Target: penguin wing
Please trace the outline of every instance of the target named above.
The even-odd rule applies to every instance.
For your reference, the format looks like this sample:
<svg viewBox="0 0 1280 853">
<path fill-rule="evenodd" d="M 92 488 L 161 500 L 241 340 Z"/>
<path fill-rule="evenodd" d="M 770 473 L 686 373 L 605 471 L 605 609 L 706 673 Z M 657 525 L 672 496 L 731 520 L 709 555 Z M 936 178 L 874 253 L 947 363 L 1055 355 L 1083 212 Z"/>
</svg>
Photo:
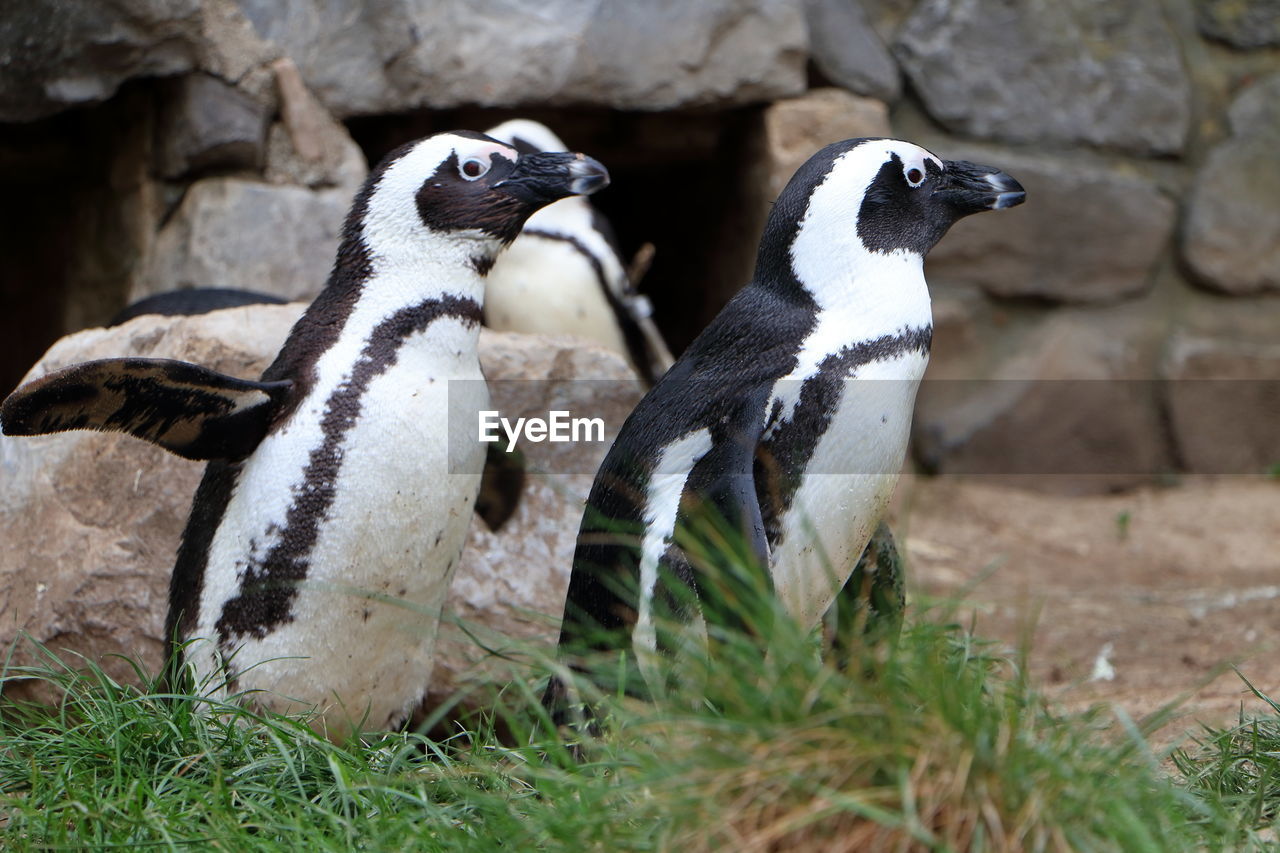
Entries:
<svg viewBox="0 0 1280 853">
<path fill-rule="evenodd" d="M 769 548 L 755 478 L 756 449 L 763 429 L 761 399 L 750 399 L 732 417 L 722 420 L 712 447 L 694 466 L 682 497 L 678 527 L 684 531 L 684 555 L 668 553 L 666 559 L 689 559 L 695 550 L 702 553 L 692 561 L 701 567 L 694 571 L 704 612 L 719 610 L 719 623 L 750 630 L 743 606 L 753 598 L 772 593 L 772 579 L 769 570 Z"/>
<path fill-rule="evenodd" d="M 128 433 L 191 460 L 236 459 L 250 454 L 265 436 L 273 417 L 294 387 L 291 381 L 259 382 L 235 378 L 189 363 L 168 359 L 114 358 L 75 364 L 23 385 L 0 404 L 0 430 L 6 435 L 36 435 L 80 429 Z"/>
</svg>

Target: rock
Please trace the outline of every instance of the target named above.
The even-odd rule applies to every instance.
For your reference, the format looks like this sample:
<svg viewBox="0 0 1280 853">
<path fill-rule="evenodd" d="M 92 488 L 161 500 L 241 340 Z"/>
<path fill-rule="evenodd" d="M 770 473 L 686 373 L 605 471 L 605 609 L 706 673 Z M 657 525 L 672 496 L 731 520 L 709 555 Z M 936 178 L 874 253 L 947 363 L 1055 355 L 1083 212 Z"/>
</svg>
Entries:
<svg viewBox="0 0 1280 853">
<path fill-rule="evenodd" d="M 157 130 L 158 147 L 156 153 L 160 173 L 168 179 L 212 169 L 257 169 L 263 160 L 269 114 L 265 106 L 227 83 L 206 74 L 190 74 L 172 81 L 166 87 Z"/>
<path fill-rule="evenodd" d="M 268 157 L 265 172 L 267 179 L 274 183 L 291 183 L 316 188 L 331 186 L 345 187 L 353 197 L 369 171 L 363 153 L 342 124 L 333 117 L 306 87 L 296 66 L 290 58 L 282 58 L 271 65 L 278 89 L 282 120 L 272 126 L 268 143 Z"/>
<path fill-rule="evenodd" d="M 1191 118 L 1191 86 L 1181 62 L 1178 43 L 1158 0 L 1117 3 L 1097 0 L 1029 0 L 1015 11 L 1005 0 L 975 0 L 959 3 L 942 0 L 923 0 L 900 30 L 893 51 L 933 117 L 955 133 L 1013 142 L 1087 143 L 1142 154 L 1177 154 L 1183 150 Z"/>
<path fill-rule="evenodd" d="M 1163 254 L 1174 227 L 1176 205 L 1146 179 L 1107 168 L 1044 155 L 1030 155 L 1003 150 L 941 144 L 932 148 L 939 156 L 995 165 L 1013 175 L 1027 189 L 1027 203 L 998 217 L 972 216 L 956 224 L 927 258 L 927 277 L 936 286 L 964 285 L 977 286 L 994 296 L 1040 299 L 1071 303 L 1109 302 L 1138 295 L 1149 289 L 1153 270 Z"/>
<path fill-rule="evenodd" d="M 0 437 L 0 560 L 0 643 L 10 644 L 23 632 L 57 652 L 72 651 L 99 663 L 116 678 L 133 679 L 131 668 L 109 655 L 130 655 L 157 673 L 163 657 L 163 625 L 167 607 L 169 578 L 177 546 L 203 467 L 128 436 L 75 432 L 36 438 Z M 143 317 L 112 329 L 91 328 L 59 340 L 28 375 L 27 380 L 79 361 L 125 355 L 182 358 L 234 375 L 258 376 L 273 356 L 302 309 L 302 305 L 238 308 L 193 318 Z M 30 662 L 29 649 L 19 646 L 14 661 Z"/>
<path fill-rule="evenodd" d="M 256 36 L 231 0 L 176 0 L 160 3 L 149 0 L 23 0 L 12 5 L 0 19 L 0 63 L 7 71 L 0 81 L 0 121 L 32 121 L 72 107 L 101 102 L 111 97 L 123 82 L 137 77 L 178 75 L 202 69 L 234 84 L 276 54 Z"/>
<path fill-rule="evenodd" d="M 798 94 L 805 88 L 806 37 L 802 9 L 787 0 L 722 0 L 693 4 L 672 0 L 643 4 L 568 0 L 539 4 L 510 4 L 500 0 L 432 2 L 425 0 L 338 1 L 321 4 L 284 4 L 268 0 L 238 0 L 260 35 L 280 45 L 297 63 L 307 83 L 337 117 L 455 106 L 586 105 L 642 110 L 753 103 Z"/>
<path fill-rule="evenodd" d="M 71 650 L 102 664 L 115 677 L 132 681 L 132 669 L 109 655 L 128 654 L 154 673 L 163 659 L 162 632 L 173 558 L 203 467 L 126 436 L 74 433 L 30 438 L 0 437 L 0 602 L 0 643 L 10 644 L 23 632 L 57 652 Z M 439 695 L 502 675 L 502 662 L 469 638 L 477 637 L 491 649 L 527 649 L 528 640 L 553 645 L 563 604 L 582 501 L 611 439 L 640 395 L 640 385 L 619 355 L 570 340 L 487 332 L 481 335 L 481 361 L 492 382 L 494 407 L 508 416 L 541 415 L 555 408 L 606 420 L 605 443 L 529 444 L 521 447 L 531 470 L 514 515 L 497 533 L 473 522 L 442 624 L 437 666 Z M 115 328 L 86 330 L 60 340 L 28 375 L 29 379 L 68 364 L 99 357 L 130 355 L 187 359 L 239 376 L 256 376 L 274 356 L 303 305 L 237 307 L 194 317 L 143 316 Z M 19 645 L 12 663 L 30 663 L 30 649 Z M 10 682 L 5 693 L 26 695 Z"/>
<path fill-rule="evenodd" d="M 354 193 L 345 189 L 311 190 L 294 186 L 280 186 L 236 178 L 209 178 L 192 184 L 175 213 L 160 231 L 147 262 L 147 268 L 131 290 L 129 302 L 160 292 L 191 287 L 220 287 L 260 291 L 290 299 L 311 299 L 322 289 L 334 262 L 342 224 Z"/>
<path fill-rule="evenodd" d="M 145 0 L 28 0 L 10 5 L 0 20 L 0 63 L 7 69 L 0 83 L 0 121 L 31 121 L 73 106 L 99 102 L 108 99 L 124 81 L 136 76 L 181 74 L 197 67 L 201 54 L 201 0 L 176 0 L 170 3 L 156 3 Z"/>
<path fill-rule="evenodd" d="M 1273 0 L 1199 0 L 1195 5 L 1197 26 L 1203 34 L 1238 48 L 1249 49 L 1280 44 L 1280 4 Z"/>
<path fill-rule="evenodd" d="M 1163 326 L 1149 306 L 1137 305 L 1122 309 L 1059 311 L 1051 318 L 1023 331 L 1021 346 L 1005 351 L 972 355 L 968 372 L 946 363 L 943 380 L 932 369 L 920 392 L 912 431 L 915 457 L 930 471 L 941 474 L 968 474 L 1040 491 L 1075 493 L 1112 491 L 1145 483 L 1174 470 L 1174 458 L 1163 438 L 1157 383 L 1152 381 L 1154 355 Z"/>
<path fill-rule="evenodd" d="M 819 71 L 832 83 L 856 93 L 892 103 L 899 97 L 901 88 L 897 66 L 857 0 L 806 0 L 805 9 L 811 56 Z"/>
<path fill-rule="evenodd" d="M 1280 74 L 1274 74 L 1247 88 L 1232 105 L 1229 114 L 1232 137 L 1212 149 L 1194 181 L 1182 234 L 1183 256 L 1199 282 L 1210 288 L 1234 294 L 1250 294 L 1280 289 L 1280 171 L 1275 168 L 1277 146 L 1280 146 Z"/>
<path fill-rule="evenodd" d="M 1280 344 L 1245 340 L 1225 332 L 1213 336 L 1182 330 L 1171 338 L 1164 365 L 1169 422 L 1183 467 L 1191 473 L 1222 474 L 1263 474 L 1280 462 Z"/>
<path fill-rule="evenodd" d="M 800 97 L 778 101 L 766 108 L 764 115 L 764 154 L 768 185 L 767 202 L 772 203 L 799 167 L 821 148 L 830 143 L 856 137 L 891 135 L 886 104 L 879 101 L 856 96 L 837 88 L 825 88 L 811 91 Z"/>
</svg>

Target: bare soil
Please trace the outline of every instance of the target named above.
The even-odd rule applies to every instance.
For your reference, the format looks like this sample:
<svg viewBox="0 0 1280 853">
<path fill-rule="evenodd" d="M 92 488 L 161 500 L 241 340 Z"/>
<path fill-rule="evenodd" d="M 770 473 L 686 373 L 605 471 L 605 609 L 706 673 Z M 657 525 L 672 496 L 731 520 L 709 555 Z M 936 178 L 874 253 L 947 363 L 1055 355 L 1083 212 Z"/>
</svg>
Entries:
<svg viewBox="0 0 1280 853">
<path fill-rule="evenodd" d="M 1177 718 L 1158 732 L 1157 743 L 1179 742 L 1198 729 L 1197 721 L 1223 726 L 1240 714 L 1266 710 L 1230 666 L 1234 666 L 1259 689 L 1280 701 L 1280 482 L 1260 477 L 1202 479 L 1120 495 L 1066 497 L 989 484 L 976 479 L 908 477 L 901 482 L 895 504 L 895 532 L 906 551 L 910 585 L 917 607 L 937 598 L 960 600 L 954 616 L 977 634 L 1019 648 L 1029 642 L 1029 669 L 1036 683 L 1070 709 L 1111 702 L 1139 719 L 1181 699 Z"/>
</svg>

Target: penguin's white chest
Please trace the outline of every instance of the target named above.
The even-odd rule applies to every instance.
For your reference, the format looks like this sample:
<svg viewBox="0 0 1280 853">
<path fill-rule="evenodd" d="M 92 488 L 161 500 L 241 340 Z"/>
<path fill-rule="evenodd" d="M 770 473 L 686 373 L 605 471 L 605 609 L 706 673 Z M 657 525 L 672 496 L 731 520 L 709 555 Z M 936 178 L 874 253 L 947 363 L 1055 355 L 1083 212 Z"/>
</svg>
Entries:
<svg viewBox="0 0 1280 853">
<path fill-rule="evenodd" d="M 335 414 L 335 404 L 349 376 L 326 386 L 319 383 L 286 426 L 266 439 L 245 463 L 210 552 L 194 637 L 202 638 L 187 652 L 199 675 L 217 674 L 222 660 L 231 654 L 232 689 L 269 691 L 262 703 L 285 711 L 295 702 L 330 709 L 325 718 L 331 732 L 367 713 L 366 727 L 395 726 L 423 695 L 430 677 L 440 610 L 462 548 L 478 488 L 483 452 L 478 443 L 447 435 L 452 407 L 456 422 L 477 420 L 457 413 L 487 408 L 488 396 L 475 355 L 473 332 L 443 336 L 437 325 L 404 341 L 390 366 L 369 380 L 353 409 Z M 228 603 L 244 599 L 256 569 L 275 548 L 301 554 L 287 617 L 260 626 L 228 619 Z"/>
<path fill-rule="evenodd" d="M 890 500 L 904 460 L 917 388 L 928 356 L 915 350 L 893 358 L 860 365 L 853 377 L 844 380 L 842 393 L 828 428 L 817 441 L 790 506 L 780 519 L 781 536 L 770 554 L 776 592 L 791 615 L 805 626 L 815 626 L 847 579 Z"/>
</svg>

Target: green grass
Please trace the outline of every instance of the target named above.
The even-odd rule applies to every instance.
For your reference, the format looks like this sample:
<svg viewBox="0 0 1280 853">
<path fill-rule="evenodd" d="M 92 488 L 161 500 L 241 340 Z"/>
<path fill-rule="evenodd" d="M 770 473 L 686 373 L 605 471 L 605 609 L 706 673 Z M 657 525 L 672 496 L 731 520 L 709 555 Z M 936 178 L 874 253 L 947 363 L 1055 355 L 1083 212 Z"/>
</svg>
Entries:
<svg viewBox="0 0 1280 853">
<path fill-rule="evenodd" d="M 538 672 L 524 672 L 456 736 L 440 743 L 413 733 L 383 734 L 337 746 L 315 736 L 304 719 L 264 715 L 156 693 L 144 674 L 141 688 L 116 683 L 84 660 L 8 670 L 6 680 L 41 678 L 65 695 L 55 709 L 5 702 L 0 715 L 0 821 L 5 849 L 130 848 L 257 850 L 1086 850 L 1161 851 L 1262 849 L 1280 797 L 1280 722 L 1273 719 L 1206 733 L 1200 746 L 1174 754 L 1175 772 L 1150 753 L 1137 726 L 1100 710 L 1081 715 L 1056 714 L 1022 676 L 1022 666 L 957 628 L 918 615 L 897 643 L 868 651 L 845 673 L 819 660 L 812 640 L 775 621 L 767 658 L 748 637 L 720 636 L 713 666 L 685 660 L 675 681 L 692 685 L 651 703 L 602 696 L 603 734 L 593 739 L 551 731 L 537 703 Z"/>
</svg>

